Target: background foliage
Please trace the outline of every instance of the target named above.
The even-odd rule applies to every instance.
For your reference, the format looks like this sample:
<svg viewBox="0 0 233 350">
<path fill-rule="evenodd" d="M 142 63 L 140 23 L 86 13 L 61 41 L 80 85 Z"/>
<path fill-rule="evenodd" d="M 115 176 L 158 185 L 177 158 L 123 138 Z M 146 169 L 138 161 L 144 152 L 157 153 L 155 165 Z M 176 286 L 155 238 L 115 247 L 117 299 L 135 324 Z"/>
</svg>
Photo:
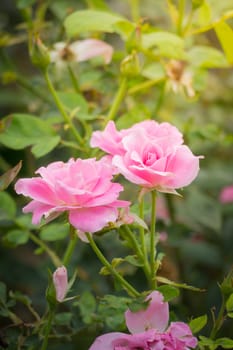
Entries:
<svg viewBox="0 0 233 350">
<path fill-rule="evenodd" d="M 22 164 L 18 177 L 31 177 L 38 167 L 56 160 L 66 160 L 71 157 L 88 157 L 96 154 L 88 146 L 89 138 L 93 130 L 102 129 L 106 120 L 115 118 L 118 128 L 126 128 L 136 122 L 149 118 L 173 123 L 183 132 L 186 142 L 195 154 L 202 154 L 201 169 L 198 179 L 188 188 L 182 191 L 182 198 L 175 198 L 170 195 L 161 195 L 169 217 L 159 219 L 158 231 L 167 233 L 167 240 L 160 243 L 160 250 L 166 253 L 159 275 L 179 283 L 185 283 L 204 289 L 203 293 L 182 289 L 178 292 L 174 287 L 165 290 L 167 294 L 171 293 L 173 316 L 186 321 L 207 313 L 209 322 L 201 333 L 208 336 L 214 317 L 220 307 L 222 297 L 218 285 L 225 279 L 224 291 L 226 296 L 232 286 L 231 277 L 226 278 L 232 267 L 233 255 L 233 204 L 220 204 L 219 195 L 222 188 L 233 183 L 233 165 L 232 161 L 233 141 L 232 97 L 233 79 L 233 0 L 158 1 L 146 0 L 112 1 L 96 0 L 78 1 L 66 0 L 50 1 L 20 0 L 1 2 L 0 70 L 2 87 L 0 95 L 0 168 L 1 174 L 0 211 L 1 242 L 0 289 L 1 345 L 4 349 L 33 349 L 38 340 L 35 330 L 46 308 L 45 292 L 48 281 L 48 270 L 53 271 L 52 249 L 61 257 L 69 236 L 69 230 L 62 218 L 41 227 L 32 226 L 30 215 L 22 214 L 21 209 L 26 201 L 15 194 L 13 187 L 10 183 Z M 111 278 L 97 275 L 101 266 L 92 254 L 88 245 L 78 243 L 69 272 L 70 278 L 77 270 L 77 277 L 73 289 L 77 295 L 76 299 L 59 306 L 49 349 L 74 349 L 87 349 L 94 337 L 103 330 L 124 329 L 123 313 L 128 304 L 127 296 L 118 291 L 113 295 L 114 286 Z M 65 112 L 72 116 L 72 121 L 82 141 L 77 139 L 56 106 L 41 71 L 47 52 L 56 42 L 63 41 L 68 43 L 90 37 L 98 38 L 106 41 L 114 47 L 113 61 L 107 66 L 99 58 L 82 63 L 69 62 L 61 67 L 57 64 L 50 64 L 49 73 Z M 123 248 L 115 232 L 109 232 L 98 240 L 109 259 L 129 254 L 128 246 Z M 118 267 L 140 288 L 145 282 L 138 267 L 125 263 Z M 218 335 L 223 337 L 232 336 L 232 319 L 228 318 Z M 126 183 L 125 197 L 135 199 L 138 194 Z M 42 40 L 44 46 L 38 45 L 38 37 Z M 6 173 L 18 164 L 18 168 Z M 228 312 L 232 311 L 228 303 Z"/>
</svg>

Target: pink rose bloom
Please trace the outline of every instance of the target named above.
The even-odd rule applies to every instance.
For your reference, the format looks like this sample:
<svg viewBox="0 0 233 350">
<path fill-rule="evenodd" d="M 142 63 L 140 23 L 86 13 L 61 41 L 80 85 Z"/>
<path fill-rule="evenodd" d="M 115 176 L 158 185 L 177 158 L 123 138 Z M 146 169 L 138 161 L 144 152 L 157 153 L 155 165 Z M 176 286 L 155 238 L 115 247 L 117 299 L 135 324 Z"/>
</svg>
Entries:
<svg viewBox="0 0 233 350">
<path fill-rule="evenodd" d="M 56 297 L 57 301 L 62 302 L 64 299 L 67 291 L 68 285 L 67 269 L 63 266 L 58 268 L 57 268 L 53 274 L 53 281 L 56 293 Z"/>
<path fill-rule="evenodd" d="M 125 315 L 127 327 L 132 334 L 126 334 L 119 332 L 115 332 L 103 335 L 97 338 L 92 345 L 89 350 L 134 350 L 138 349 L 143 350 L 188 350 L 196 347 L 197 343 L 197 339 L 193 336 L 189 326 L 182 322 L 172 322 L 168 329 L 167 327 L 169 316 L 168 303 L 163 301 L 163 295 L 157 291 L 153 291 L 145 300 L 151 300 L 146 310 L 142 310 L 137 312 L 126 311 Z"/>
<path fill-rule="evenodd" d="M 46 167 L 39 168 L 35 173 L 41 176 L 32 178 L 18 180 L 15 186 L 16 192 L 32 198 L 31 202 L 22 209 L 24 213 L 33 212 L 32 223 L 37 225 L 41 220 L 43 216 L 48 219 L 54 218 L 64 212 L 68 212 L 68 218 L 70 223 L 76 228 L 81 239 L 85 239 L 81 232 L 88 232 L 92 233 L 100 230 L 110 222 L 115 222 L 118 217 L 118 208 L 128 207 L 130 202 L 118 200 L 119 193 L 124 189 L 120 184 L 111 182 L 113 176 L 112 172 L 113 170 L 108 160 L 104 157 L 98 161 L 94 159 L 71 159 L 66 163 L 60 161 L 51 163 Z"/>
<path fill-rule="evenodd" d="M 233 202 L 233 185 L 229 185 L 231 186 L 227 186 L 223 188 L 220 194 L 220 202 L 223 203 L 228 203 Z"/>
<path fill-rule="evenodd" d="M 155 189 L 162 192 L 174 193 L 176 189 L 189 185 L 194 180 L 198 173 L 199 169 L 199 157 L 193 155 L 190 149 L 185 145 L 183 145 L 183 139 L 182 135 L 177 128 L 168 123 L 158 123 L 152 120 L 148 120 L 136 124 L 132 127 L 118 132 L 115 127 L 114 122 L 110 121 L 103 132 L 98 131 L 93 133 L 91 140 L 91 147 L 98 147 L 107 152 L 112 156 L 112 164 L 122 175 L 131 182 L 151 190 Z"/>
<path fill-rule="evenodd" d="M 100 40 L 96 39 L 86 39 L 81 41 L 76 41 L 68 45 L 63 42 L 59 42 L 54 45 L 54 49 L 50 53 L 50 57 L 52 62 L 56 62 L 75 61 L 79 62 L 86 61 L 92 58 L 101 56 L 106 64 L 110 63 L 112 58 L 113 50 L 112 46 Z"/>
</svg>

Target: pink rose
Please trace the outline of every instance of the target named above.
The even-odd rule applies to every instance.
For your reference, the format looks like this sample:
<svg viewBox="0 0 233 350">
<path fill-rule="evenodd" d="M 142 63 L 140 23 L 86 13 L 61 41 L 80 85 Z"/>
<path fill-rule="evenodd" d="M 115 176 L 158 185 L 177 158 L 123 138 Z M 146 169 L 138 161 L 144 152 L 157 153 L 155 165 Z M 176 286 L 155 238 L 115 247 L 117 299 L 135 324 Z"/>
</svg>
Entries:
<svg viewBox="0 0 233 350">
<path fill-rule="evenodd" d="M 197 343 L 197 339 L 192 334 L 189 326 L 182 322 L 172 322 L 168 329 L 167 327 L 169 315 L 168 303 L 163 301 L 163 295 L 157 291 L 153 291 L 145 300 L 151 300 L 146 310 L 142 310 L 137 312 L 126 311 L 125 315 L 127 327 L 132 334 L 126 334 L 118 332 L 109 333 L 98 337 L 91 346 L 89 350 L 133 350 L 137 349 L 146 350 L 188 350 L 196 347 Z"/>
<path fill-rule="evenodd" d="M 118 208 L 127 207 L 129 202 L 118 200 L 119 193 L 124 189 L 120 184 L 111 182 L 113 176 L 112 167 L 105 157 L 98 161 L 94 159 L 70 159 L 67 163 L 61 162 L 55 162 L 50 164 L 46 167 L 42 167 L 35 172 L 41 176 L 32 178 L 18 180 L 15 186 L 16 192 L 32 198 L 33 200 L 23 208 L 24 213 L 33 212 L 32 223 L 37 224 L 41 221 L 42 215 L 46 218 L 53 218 L 59 215 L 63 212 L 68 212 L 69 222 L 77 229 L 81 239 L 85 239 L 81 232 L 95 232 L 100 230 L 110 222 L 115 222 L 118 216 Z"/>
<path fill-rule="evenodd" d="M 220 194 L 220 202 L 223 203 L 228 203 L 233 202 L 233 185 L 229 185 L 231 186 L 227 186 L 223 188 Z"/>
<path fill-rule="evenodd" d="M 199 157 L 193 155 L 191 151 L 183 142 L 182 134 L 175 127 L 168 123 L 158 123 L 152 120 L 148 120 L 136 124 L 132 127 L 118 132 L 113 122 L 109 122 L 106 128 L 103 132 L 94 132 L 91 139 L 91 146 L 98 147 L 107 152 L 112 156 L 112 163 L 115 168 L 131 182 L 151 190 L 155 189 L 162 192 L 173 192 L 177 189 L 188 185 L 194 180 L 198 173 L 199 169 Z"/>
<path fill-rule="evenodd" d="M 63 266 L 58 268 L 57 268 L 53 274 L 53 281 L 56 293 L 56 297 L 57 301 L 62 302 L 64 299 L 67 291 L 68 285 L 67 271 L 65 267 Z"/>
</svg>

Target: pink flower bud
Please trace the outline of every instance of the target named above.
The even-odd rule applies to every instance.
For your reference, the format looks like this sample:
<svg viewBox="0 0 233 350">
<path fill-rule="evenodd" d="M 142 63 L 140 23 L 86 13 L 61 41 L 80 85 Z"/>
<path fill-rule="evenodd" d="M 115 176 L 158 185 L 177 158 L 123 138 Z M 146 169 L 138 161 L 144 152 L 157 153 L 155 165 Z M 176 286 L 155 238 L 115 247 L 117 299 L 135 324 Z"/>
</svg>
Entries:
<svg viewBox="0 0 233 350">
<path fill-rule="evenodd" d="M 55 272 L 53 274 L 53 281 L 56 293 L 56 299 L 57 301 L 62 302 L 64 299 L 67 291 L 68 285 L 67 271 L 65 267 L 63 266 L 58 268 L 57 268 Z"/>
</svg>

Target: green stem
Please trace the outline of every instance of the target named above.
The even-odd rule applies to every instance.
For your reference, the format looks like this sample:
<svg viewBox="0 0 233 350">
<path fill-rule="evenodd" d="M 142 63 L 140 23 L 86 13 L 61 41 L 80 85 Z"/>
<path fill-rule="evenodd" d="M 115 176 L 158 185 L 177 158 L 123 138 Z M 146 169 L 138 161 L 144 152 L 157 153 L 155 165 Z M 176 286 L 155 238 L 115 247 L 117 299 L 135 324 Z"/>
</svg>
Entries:
<svg viewBox="0 0 233 350">
<path fill-rule="evenodd" d="M 142 251 L 145 258 L 147 257 L 147 251 L 145 241 L 145 231 L 143 227 L 141 225 L 139 231 L 140 232 L 140 236 L 141 244 Z M 139 205 L 139 216 L 143 221 L 144 219 L 144 198 L 142 198 L 144 197 L 140 198 Z"/>
<path fill-rule="evenodd" d="M 216 336 L 217 333 L 221 327 L 222 324 L 224 319 L 225 303 L 225 299 L 223 295 L 222 298 L 223 298 L 221 307 L 219 311 L 217 319 L 215 321 L 214 326 L 210 334 L 210 339 L 214 340 Z"/>
<path fill-rule="evenodd" d="M 48 88 L 52 95 L 57 107 L 64 119 L 65 123 L 67 123 L 69 126 L 79 144 L 83 144 L 83 142 L 82 138 L 77 131 L 74 125 L 73 124 L 71 119 L 66 112 L 63 105 L 60 100 L 56 92 L 48 74 L 48 70 L 46 70 L 45 72 L 44 70 L 44 75 Z"/>
<path fill-rule="evenodd" d="M 140 261 L 144 264 L 143 265 L 142 267 L 145 273 L 147 279 L 150 281 L 150 268 L 148 262 L 147 257 L 143 252 L 134 234 L 126 224 L 125 226 L 123 226 L 121 230 L 124 230 L 125 234 L 126 232 L 126 237 L 128 238 L 131 243 L 131 245 Z"/>
<path fill-rule="evenodd" d="M 166 80 L 163 80 L 161 85 L 160 90 L 159 97 L 158 97 L 154 112 L 154 115 L 156 115 L 160 110 L 164 100 L 165 94 L 166 84 Z"/>
<path fill-rule="evenodd" d="M 77 242 L 78 237 L 73 227 L 71 227 L 71 233 L 69 243 L 66 250 L 62 261 L 64 266 L 68 265 L 69 262 L 71 258 Z"/>
<path fill-rule="evenodd" d="M 73 70 L 73 69 L 69 63 L 68 66 L 68 71 L 73 85 L 74 89 L 78 94 L 80 91 L 77 79 L 76 78 L 75 74 Z"/>
<path fill-rule="evenodd" d="M 154 79 L 152 80 L 148 80 L 139 84 L 138 84 L 134 86 L 128 90 L 128 94 L 131 95 L 133 94 L 149 88 L 165 80 L 167 78 L 163 77 L 161 78 Z"/>
<path fill-rule="evenodd" d="M 59 267 L 62 266 L 62 262 L 58 256 L 41 240 L 35 235 L 32 233 L 29 234 L 29 235 L 32 241 L 33 241 L 44 250 L 48 254 L 52 261 L 55 267 Z"/>
<path fill-rule="evenodd" d="M 182 36 L 183 32 L 183 21 L 185 10 L 185 0 L 179 0 L 179 16 L 177 26 L 177 34 Z"/>
<path fill-rule="evenodd" d="M 151 274 L 151 285 L 152 289 L 155 289 L 156 287 L 156 281 L 155 277 L 156 271 L 156 263 L 155 259 L 156 251 L 156 207 L 156 191 L 152 191 L 151 194 L 151 202 L 152 200 L 151 207 L 151 220 L 150 239 L 150 254 Z"/>
<path fill-rule="evenodd" d="M 131 16 L 134 22 L 137 22 L 140 17 L 139 1 L 140 0 L 130 0 L 131 14 Z"/>
<path fill-rule="evenodd" d="M 113 102 L 107 117 L 105 121 L 105 124 L 107 124 L 107 122 L 114 119 L 117 112 L 123 99 L 125 96 L 127 88 L 127 78 L 125 77 L 123 77 L 120 84 L 119 88 L 116 94 Z"/>
<path fill-rule="evenodd" d="M 115 278 L 128 293 L 133 296 L 139 296 L 140 294 L 137 290 L 124 279 L 112 266 L 107 260 L 102 253 L 98 247 L 93 239 L 91 234 L 87 233 L 86 234 L 86 235 L 91 246 L 96 255 L 99 259 L 101 262 Z"/>
<path fill-rule="evenodd" d="M 45 332 L 44 339 L 42 345 L 41 350 L 46 350 L 47 348 L 49 335 L 51 328 L 53 319 L 55 314 L 55 310 L 50 310 L 49 313 L 47 324 L 45 328 Z"/>
</svg>

